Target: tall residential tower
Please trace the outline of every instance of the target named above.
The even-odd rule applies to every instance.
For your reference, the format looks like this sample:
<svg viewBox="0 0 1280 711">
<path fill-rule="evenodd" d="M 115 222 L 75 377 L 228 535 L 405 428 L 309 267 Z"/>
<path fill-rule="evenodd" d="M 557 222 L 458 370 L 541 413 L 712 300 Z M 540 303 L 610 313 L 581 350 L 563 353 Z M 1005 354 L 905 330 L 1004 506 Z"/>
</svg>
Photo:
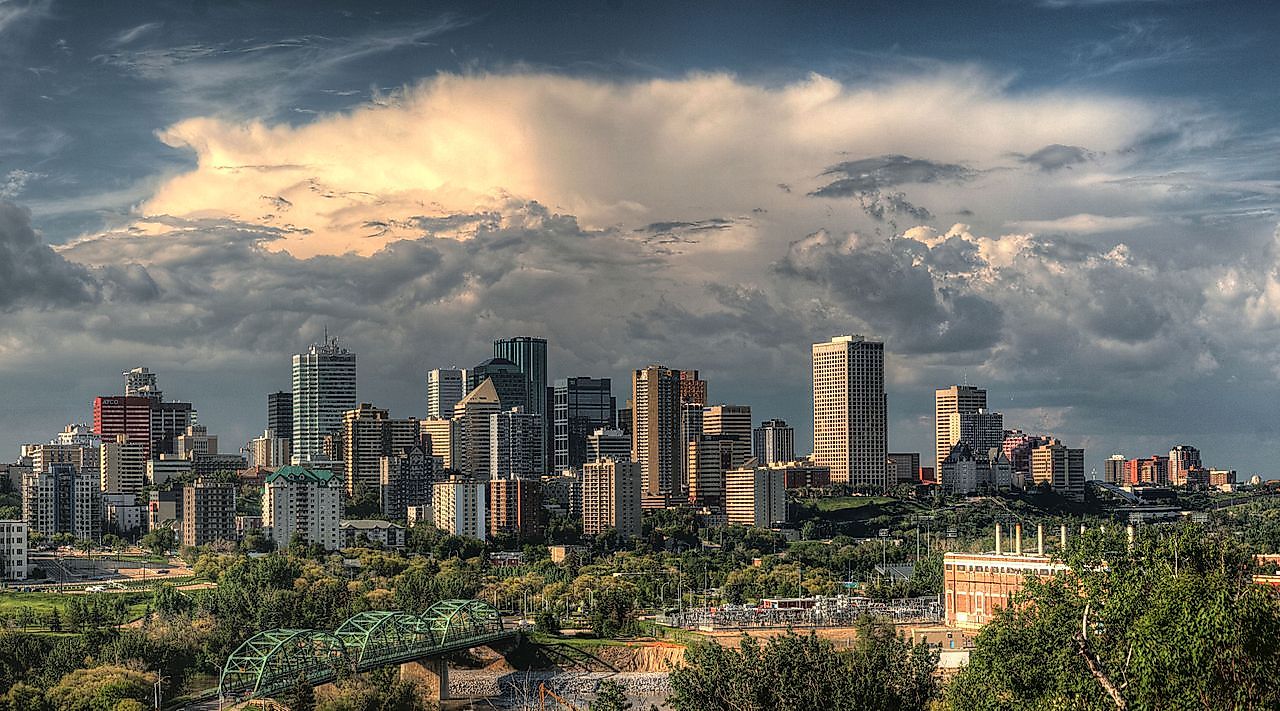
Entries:
<svg viewBox="0 0 1280 711">
<path fill-rule="evenodd" d="M 307 352 L 294 355 L 292 363 L 292 459 L 294 463 L 305 463 L 325 460 L 324 447 L 325 436 L 341 432 L 344 412 L 356 408 L 356 354 L 340 346 L 335 337 L 322 344 L 312 344 Z"/>
<path fill-rule="evenodd" d="M 887 488 L 887 403 L 884 387 L 884 344 L 861 336 L 845 335 L 812 346 L 812 373 L 814 413 L 814 460 L 816 464 L 830 468 L 832 483 L 843 483 L 880 490 Z"/>
</svg>

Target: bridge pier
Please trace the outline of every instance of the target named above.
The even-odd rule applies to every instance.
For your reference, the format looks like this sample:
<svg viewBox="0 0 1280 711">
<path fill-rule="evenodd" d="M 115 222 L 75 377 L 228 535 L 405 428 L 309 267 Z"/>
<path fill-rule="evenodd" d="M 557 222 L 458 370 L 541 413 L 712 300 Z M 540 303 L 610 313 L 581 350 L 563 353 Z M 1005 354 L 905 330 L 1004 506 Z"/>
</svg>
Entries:
<svg viewBox="0 0 1280 711">
<path fill-rule="evenodd" d="M 430 700 L 441 701 L 449 699 L 449 679 L 447 658 L 429 658 L 400 664 L 400 676 L 402 680 L 418 682 L 426 688 Z"/>
</svg>

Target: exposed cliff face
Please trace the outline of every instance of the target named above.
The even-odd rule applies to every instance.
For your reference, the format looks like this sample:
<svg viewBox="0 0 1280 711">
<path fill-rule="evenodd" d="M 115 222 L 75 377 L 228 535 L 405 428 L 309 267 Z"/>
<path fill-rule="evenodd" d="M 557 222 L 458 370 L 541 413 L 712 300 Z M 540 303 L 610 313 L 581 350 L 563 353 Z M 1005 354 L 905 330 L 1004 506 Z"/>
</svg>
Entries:
<svg viewBox="0 0 1280 711">
<path fill-rule="evenodd" d="M 510 671 L 559 670 L 624 672 L 665 672 L 684 663 L 685 647 L 671 643 L 649 642 L 624 645 L 613 644 L 585 645 L 552 644 L 544 645 L 525 644 L 504 656 L 486 648 L 472 650 L 473 659 L 488 672 L 502 673 Z"/>
</svg>

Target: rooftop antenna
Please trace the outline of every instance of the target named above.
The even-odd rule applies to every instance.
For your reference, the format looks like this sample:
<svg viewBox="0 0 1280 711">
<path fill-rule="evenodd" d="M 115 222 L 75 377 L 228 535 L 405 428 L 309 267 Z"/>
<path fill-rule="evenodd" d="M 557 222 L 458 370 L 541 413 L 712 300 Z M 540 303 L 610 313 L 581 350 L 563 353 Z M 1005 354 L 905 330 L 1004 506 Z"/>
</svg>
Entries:
<svg viewBox="0 0 1280 711">
<path fill-rule="evenodd" d="M 963 371 L 963 385 L 968 388 L 967 375 L 967 371 Z"/>
</svg>

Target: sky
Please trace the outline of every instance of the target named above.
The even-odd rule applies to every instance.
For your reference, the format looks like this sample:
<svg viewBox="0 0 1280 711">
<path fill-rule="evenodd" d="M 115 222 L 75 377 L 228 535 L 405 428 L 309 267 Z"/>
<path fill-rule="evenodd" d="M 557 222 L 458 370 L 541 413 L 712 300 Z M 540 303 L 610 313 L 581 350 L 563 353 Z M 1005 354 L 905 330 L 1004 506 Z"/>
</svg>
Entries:
<svg viewBox="0 0 1280 711">
<path fill-rule="evenodd" d="M 1141 457 L 1191 443 L 1210 466 L 1275 477 L 1280 384 L 1280 130 L 1277 126 L 1280 7 L 1261 2 L 1002 0 L 988 2 L 734 3 L 127 2 L 0 1 L 0 451 L 48 439 L 67 423 L 90 420 L 93 397 L 121 391 L 121 372 L 139 364 L 157 371 L 166 397 L 191 401 L 227 450 L 265 429 L 266 393 L 289 388 L 290 356 L 330 332 L 359 355 L 359 398 L 403 416 L 425 414 L 425 372 L 489 358 L 493 338 L 533 334 L 550 340 L 550 377 L 611 376 L 621 405 L 634 369 L 653 362 L 702 371 L 713 401 L 751 405 L 756 421 L 781 417 L 796 427 L 798 450 L 811 444 L 810 344 L 845 332 L 885 341 L 891 451 L 932 452 L 932 389 L 963 381 L 985 387 L 1007 425 L 1087 448 L 1088 470 L 1115 452 Z"/>
</svg>

